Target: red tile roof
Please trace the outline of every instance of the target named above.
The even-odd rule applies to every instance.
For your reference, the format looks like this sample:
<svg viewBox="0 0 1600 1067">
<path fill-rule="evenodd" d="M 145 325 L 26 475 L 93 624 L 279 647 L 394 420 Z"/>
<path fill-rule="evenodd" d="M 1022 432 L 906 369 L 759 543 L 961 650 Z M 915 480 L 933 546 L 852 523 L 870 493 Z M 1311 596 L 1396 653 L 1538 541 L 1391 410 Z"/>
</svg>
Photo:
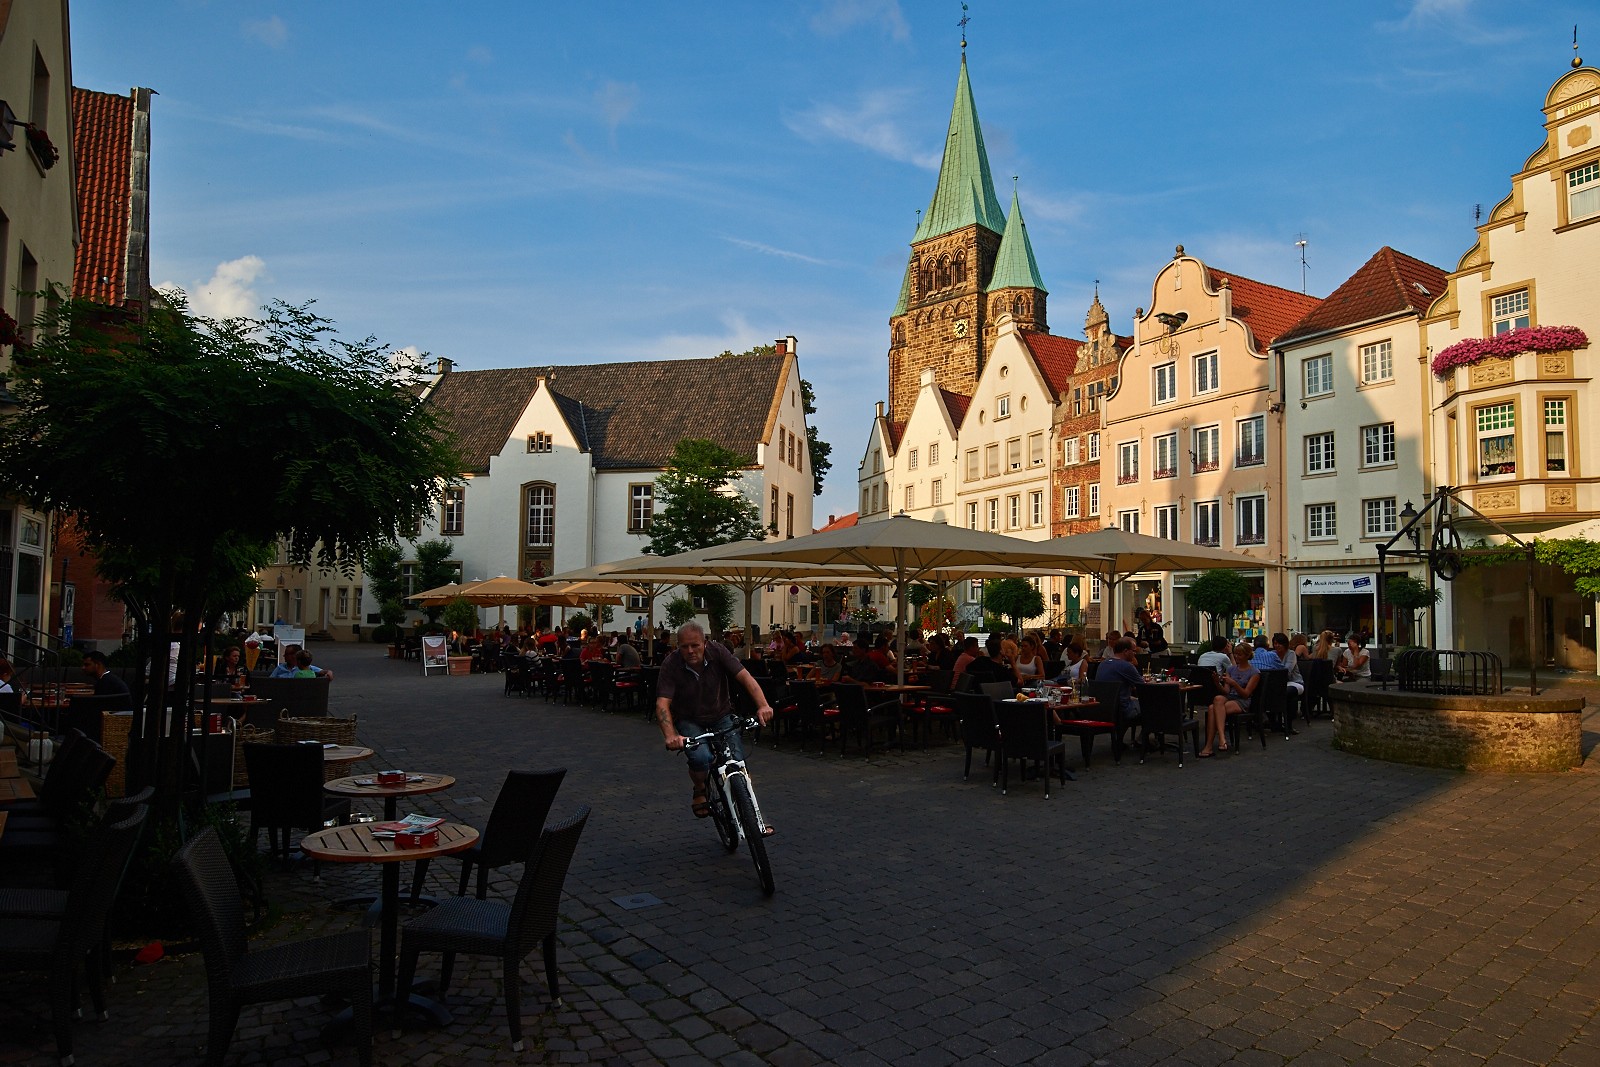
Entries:
<svg viewBox="0 0 1600 1067">
<path fill-rule="evenodd" d="M 1232 305 L 1233 317 L 1243 322 L 1250 330 L 1256 342 L 1257 350 L 1264 353 L 1272 343 L 1317 307 L 1320 301 L 1316 298 L 1207 266 L 1210 286 L 1217 289 L 1225 277 L 1232 291 Z"/>
<path fill-rule="evenodd" d="M 1384 246 L 1318 306 L 1278 339 L 1280 343 L 1344 328 L 1355 324 L 1409 311 L 1421 316 L 1447 287 L 1447 275 L 1443 269 Z"/>
<path fill-rule="evenodd" d="M 852 527 L 858 524 L 859 512 L 853 512 L 834 519 L 814 532 L 818 533 L 845 528 Z"/>
<path fill-rule="evenodd" d="M 907 424 L 905 420 L 887 423 L 888 442 L 891 452 L 897 453 Z"/>
<path fill-rule="evenodd" d="M 73 148 L 77 171 L 81 239 L 76 251 L 73 294 L 120 307 L 128 299 L 126 268 L 130 209 L 134 103 L 132 97 L 72 88 L 73 117 Z"/>
<path fill-rule="evenodd" d="M 971 397 L 962 395 L 940 388 L 940 393 L 951 418 L 955 428 L 959 429 L 963 422 L 971 401 Z"/>
<path fill-rule="evenodd" d="M 1057 400 L 1066 391 L 1070 378 L 1076 367 L 1081 341 L 1037 332 L 1018 331 Z"/>
</svg>

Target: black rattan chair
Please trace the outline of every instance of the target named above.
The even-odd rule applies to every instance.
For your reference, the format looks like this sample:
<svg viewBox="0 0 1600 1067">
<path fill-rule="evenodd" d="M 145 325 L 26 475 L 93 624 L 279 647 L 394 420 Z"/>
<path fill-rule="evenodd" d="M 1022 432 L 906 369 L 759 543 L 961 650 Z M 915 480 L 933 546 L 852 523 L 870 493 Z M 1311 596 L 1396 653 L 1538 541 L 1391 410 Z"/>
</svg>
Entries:
<svg viewBox="0 0 1600 1067">
<path fill-rule="evenodd" d="M 1176 685 L 1140 685 L 1135 689 L 1140 706 L 1140 723 L 1147 737 L 1156 736 L 1164 757 L 1167 736 L 1177 736 L 1178 765 L 1182 769 L 1184 760 L 1184 738 L 1187 733 L 1193 735 L 1193 751 L 1198 753 L 1200 725 L 1199 720 L 1190 714 L 1183 691 Z M 1141 746 L 1140 764 L 1144 764 L 1147 746 Z"/>
<path fill-rule="evenodd" d="M 287 860 L 290 850 L 290 834 L 295 829 L 316 832 L 329 820 L 343 817 L 349 810 L 349 800 L 328 797 L 323 793 L 324 763 L 322 745 L 309 743 L 245 743 L 243 747 L 251 793 L 251 815 L 250 838 L 254 844 L 262 828 L 269 833 L 269 851 L 281 860 Z"/>
<path fill-rule="evenodd" d="M 462 865 L 457 895 L 466 895 L 472 868 L 477 867 L 477 899 L 486 899 L 489 870 L 515 863 L 527 863 L 539 842 L 546 818 L 566 773 L 565 767 L 535 772 L 511 771 L 507 773 L 483 833 L 470 849 L 460 854 Z"/>
<path fill-rule="evenodd" d="M 499 958 L 502 964 L 505 1004 L 513 1051 L 523 1051 L 521 1020 L 521 963 L 542 941 L 545 970 L 551 1001 L 561 1004 L 555 954 L 558 909 L 567 872 L 590 811 L 585 805 L 566 821 L 543 831 L 532 859 L 527 862 L 513 902 L 460 897 L 449 899 L 404 926 L 397 988 L 411 988 L 419 954 L 424 951 L 443 953 L 438 989 L 441 996 L 448 991 L 456 953 Z"/>
<path fill-rule="evenodd" d="M 950 696 L 960 721 L 965 753 L 963 781 L 970 776 L 973 752 L 977 748 L 984 748 L 986 765 L 998 745 L 998 733 L 992 699 L 981 693 L 956 692 Z M 995 782 L 998 782 L 999 767 L 995 766 Z"/>
<path fill-rule="evenodd" d="M 103 823 L 84 844 L 60 919 L 14 914 L 0 915 L 0 973 L 11 974 L 13 990 L 25 988 L 16 976 L 28 972 L 45 974 L 58 1056 L 64 1065 L 73 1064 L 72 1023 L 77 1011 L 77 975 L 81 963 L 97 1017 L 106 1019 L 101 952 L 108 918 L 124 870 L 149 809 L 141 804 L 118 823 Z"/>
<path fill-rule="evenodd" d="M 870 754 L 872 733 L 877 727 L 884 730 L 886 745 L 890 736 L 899 739 L 903 751 L 903 741 L 900 737 L 900 710 L 898 698 L 877 700 L 869 704 L 866 688 L 861 685 L 842 683 L 834 686 L 835 701 L 839 711 L 838 724 L 841 756 L 845 754 L 849 736 L 853 731 L 857 736 L 863 755 Z"/>
<path fill-rule="evenodd" d="M 221 1067 L 243 1005 L 321 995 L 345 998 L 351 1005 L 358 1056 L 364 1067 L 372 1063 L 372 986 L 370 934 L 361 929 L 249 951 L 247 944 L 242 904 L 234 873 L 214 829 L 208 827 L 181 850 L 172 861 L 201 942 L 208 982 L 209 1032 L 206 1053 L 207 1067 Z"/>
<path fill-rule="evenodd" d="M 1028 762 L 1040 763 L 1045 799 L 1049 799 L 1051 764 L 1059 769 L 1061 784 L 1066 782 L 1065 757 L 1065 742 L 1053 736 L 1050 711 L 1046 705 L 1005 700 L 993 703 L 998 732 L 1001 793 L 1006 795 L 1009 783 L 1009 761 L 1015 759 L 1021 761 L 1024 772 Z"/>
</svg>

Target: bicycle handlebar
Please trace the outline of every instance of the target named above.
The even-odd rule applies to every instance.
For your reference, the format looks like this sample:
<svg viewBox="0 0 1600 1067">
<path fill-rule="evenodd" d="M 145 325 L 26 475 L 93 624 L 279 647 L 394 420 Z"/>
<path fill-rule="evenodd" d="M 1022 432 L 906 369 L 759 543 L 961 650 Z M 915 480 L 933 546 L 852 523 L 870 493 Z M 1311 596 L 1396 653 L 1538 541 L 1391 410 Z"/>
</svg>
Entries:
<svg viewBox="0 0 1600 1067">
<path fill-rule="evenodd" d="M 683 737 L 684 750 L 687 751 L 709 741 L 714 738 L 740 730 L 760 728 L 761 723 L 755 717 L 748 717 L 741 723 L 737 723 L 722 730 L 715 730 L 696 735 Z"/>
</svg>

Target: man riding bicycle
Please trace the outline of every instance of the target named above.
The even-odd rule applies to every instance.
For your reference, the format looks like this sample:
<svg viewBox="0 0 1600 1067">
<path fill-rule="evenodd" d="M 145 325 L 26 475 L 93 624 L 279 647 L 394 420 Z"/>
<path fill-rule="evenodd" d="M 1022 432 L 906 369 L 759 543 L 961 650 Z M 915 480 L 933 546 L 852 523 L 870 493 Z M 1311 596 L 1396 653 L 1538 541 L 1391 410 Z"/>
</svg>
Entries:
<svg viewBox="0 0 1600 1067">
<path fill-rule="evenodd" d="M 731 701 L 730 681 L 740 682 L 756 706 L 756 715 L 763 724 L 770 722 L 773 712 L 759 683 L 723 645 L 707 642 L 703 627 L 691 621 L 679 628 L 677 648 L 664 659 L 657 681 L 656 718 L 669 750 L 683 750 L 685 734 L 730 730 L 729 747 L 733 757 L 742 761 L 744 756 Z M 703 745 L 688 752 L 689 772 L 693 784 L 692 811 L 697 818 L 710 816 L 707 791 L 712 752 Z"/>
</svg>

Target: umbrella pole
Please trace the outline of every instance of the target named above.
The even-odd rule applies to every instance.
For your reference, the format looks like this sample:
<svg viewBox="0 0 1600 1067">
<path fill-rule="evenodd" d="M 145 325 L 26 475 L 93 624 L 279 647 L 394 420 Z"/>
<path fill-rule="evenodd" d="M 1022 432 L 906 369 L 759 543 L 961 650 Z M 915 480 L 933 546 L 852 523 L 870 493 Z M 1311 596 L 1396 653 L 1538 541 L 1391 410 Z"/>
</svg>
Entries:
<svg viewBox="0 0 1600 1067">
<path fill-rule="evenodd" d="M 907 583 L 903 580 L 897 582 L 895 592 L 897 609 L 896 632 L 896 641 L 897 685 L 903 686 L 905 682 L 906 636 L 906 613 L 908 594 Z"/>
<path fill-rule="evenodd" d="M 748 646 L 753 654 L 754 646 L 751 637 L 751 623 L 754 586 L 747 582 L 744 587 L 744 640 L 752 643 Z"/>
</svg>

